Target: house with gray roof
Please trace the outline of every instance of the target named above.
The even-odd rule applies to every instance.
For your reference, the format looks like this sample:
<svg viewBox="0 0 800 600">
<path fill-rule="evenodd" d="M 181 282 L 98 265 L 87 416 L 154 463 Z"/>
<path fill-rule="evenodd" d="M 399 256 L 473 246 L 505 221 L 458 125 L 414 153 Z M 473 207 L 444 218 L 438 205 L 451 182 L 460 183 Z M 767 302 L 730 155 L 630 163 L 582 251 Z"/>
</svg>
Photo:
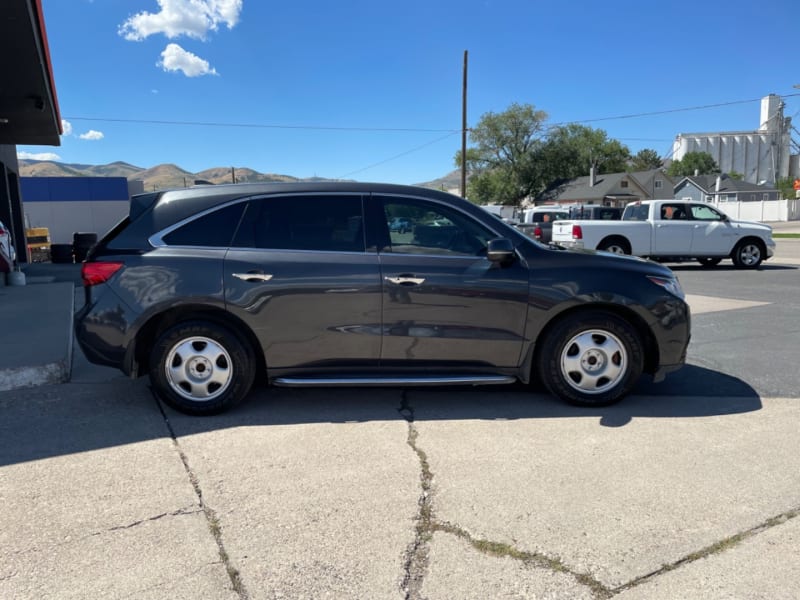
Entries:
<svg viewBox="0 0 800 600">
<path fill-rule="evenodd" d="M 759 185 L 742 180 L 735 179 L 724 173 L 718 174 L 688 176 L 683 178 L 674 188 L 674 198 L 689 199 L 697 201 L 714 202 L 749 202 L 775 200 L 780 198 L 779 192 L 774 185 Z"/>
<path fill-rule="evenodd" d="M 594 205 L 623 207 L 630 202 L 655 199 L 674 199 L 673 191 L 674 181 L 659 168 L 646 171 L 605 174 L 596 174 L 593 168 L 589 175 L 570 180 L 560 180 L 536 197 L 534 204 Z"/>
</svg>

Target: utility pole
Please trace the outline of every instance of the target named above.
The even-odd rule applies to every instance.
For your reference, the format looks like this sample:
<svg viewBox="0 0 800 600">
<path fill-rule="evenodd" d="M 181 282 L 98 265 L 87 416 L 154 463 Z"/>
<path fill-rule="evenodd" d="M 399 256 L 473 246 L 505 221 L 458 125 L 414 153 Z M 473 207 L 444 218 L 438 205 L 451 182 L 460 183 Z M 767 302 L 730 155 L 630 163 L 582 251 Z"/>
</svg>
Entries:
<svg viewBox="0 0 800 600">
<path fill-rule="evenodd" d="M 467 129 L 467 77 L 468 55 L 468 51 L 464 50 L 463 69 L 462 107 L 462 136 L 461 159 L 461 197 L 466 199 L 466 151 Z"/>
<path fill-rule="evenodd" d="M 232 183 L 236 184 L 235 172 L 235 168 L 233 167 L 231 167 L 231 173 Z"/>
</svg>

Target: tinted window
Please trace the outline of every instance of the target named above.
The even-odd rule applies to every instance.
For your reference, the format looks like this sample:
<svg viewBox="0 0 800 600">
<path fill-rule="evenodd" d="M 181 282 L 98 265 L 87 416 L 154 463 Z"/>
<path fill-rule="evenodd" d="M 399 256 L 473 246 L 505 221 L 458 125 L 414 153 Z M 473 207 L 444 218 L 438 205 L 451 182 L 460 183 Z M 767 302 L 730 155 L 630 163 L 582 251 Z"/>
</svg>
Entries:
<svg viewBox="0 0 800 600">
<path fill-rule="evenodd" d="M 308 195 L 267 198 L 253 201 L 234 244 L 238 247 L 253 247 L 271 249 L 327 251 L 354 251 L 361 252 L 365 251 L 361 196 L 339 195 L 320 196 Z"/>
<path fill-rule="evenodd" d="M 648 219 L 649 213 L 649 205 L 633 204 L 629 204 L 625 209 L 623 215 L 623 220 L 644 221 Z"/>
<path fill-rule="evenodd" d="M 686 220 L 689 218 L 686 212 L 686 204 L 664 204 L 661 208 L 661 219 L 666 220 Z"/>
<path fill-rule="evenodd" d="M 386 198 L 383 203 L 385 220 L 389 228 L 390 247 L 383 250 L 397 253 L 463 255 L 476 256 L 484 253 L 488 240 L 498 237 L 473 219 L 459 212 L 437 204 L 411 199 Z M 403 231 L 391 226 L 396 219 L 406 219 L 411 226 Z"/>
<path fill-rule="evenodd" d="M 697 220 L 705 220 L 709 221 L 718 220 L 723 220 L 723 216 L 714 209 L 708 206 L 698 205 L 692 205 L 691 207 L 692 217 Z"/>
<path fill-rule="evenodd" d="M 212 212 L 195 219 L 164 236 L 163 241 L 169 245 L 215 247 L 229 247 L 245 207 L 245 203 L 238 203 Z"/>
</svg>

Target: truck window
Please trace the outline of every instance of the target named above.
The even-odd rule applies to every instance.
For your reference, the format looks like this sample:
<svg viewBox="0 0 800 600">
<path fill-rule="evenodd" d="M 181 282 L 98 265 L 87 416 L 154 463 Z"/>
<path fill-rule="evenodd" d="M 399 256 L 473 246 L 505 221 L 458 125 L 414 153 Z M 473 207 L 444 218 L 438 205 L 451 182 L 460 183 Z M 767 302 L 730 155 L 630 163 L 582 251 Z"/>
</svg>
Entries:
<svg viewBox="0 0 800 600">
<path fill-rule="evenodd" d="M 637 221 L 646 221 L 649 214 L 649 205 L 630 205 L 625 208 L 623 215 L 622 220 Z"/>
</svg>

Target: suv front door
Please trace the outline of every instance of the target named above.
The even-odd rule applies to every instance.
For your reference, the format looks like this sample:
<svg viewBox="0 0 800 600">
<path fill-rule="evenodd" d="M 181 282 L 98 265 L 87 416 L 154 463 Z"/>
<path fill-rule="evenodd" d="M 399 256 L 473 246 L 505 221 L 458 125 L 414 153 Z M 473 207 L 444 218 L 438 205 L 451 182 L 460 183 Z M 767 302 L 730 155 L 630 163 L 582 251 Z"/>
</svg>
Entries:
<svg viewBox="0 0 800 600">
<path fill-rule="evenodd" d="M 479 369 L 481 365 L 515 368 L 519 364 L 528 305 L 529 271 L 519 258 L 506 267 L 490 262 L 486 257 L 486 242 L 499 236 L 470 215 L 434 201 L 399 196 L 372 197 L 373 206 L 378 215 L 373 221 L 382 229 L 377 238 L 379 252 L 383 302 L 382 318 L 383 332 L 381 363 L 390 367 L 397 360 L 408 366 L 461 365 Z M 399 216 L 412 222 L 411 230 L 402 234 L 386 226 Z"/>
</svg>

